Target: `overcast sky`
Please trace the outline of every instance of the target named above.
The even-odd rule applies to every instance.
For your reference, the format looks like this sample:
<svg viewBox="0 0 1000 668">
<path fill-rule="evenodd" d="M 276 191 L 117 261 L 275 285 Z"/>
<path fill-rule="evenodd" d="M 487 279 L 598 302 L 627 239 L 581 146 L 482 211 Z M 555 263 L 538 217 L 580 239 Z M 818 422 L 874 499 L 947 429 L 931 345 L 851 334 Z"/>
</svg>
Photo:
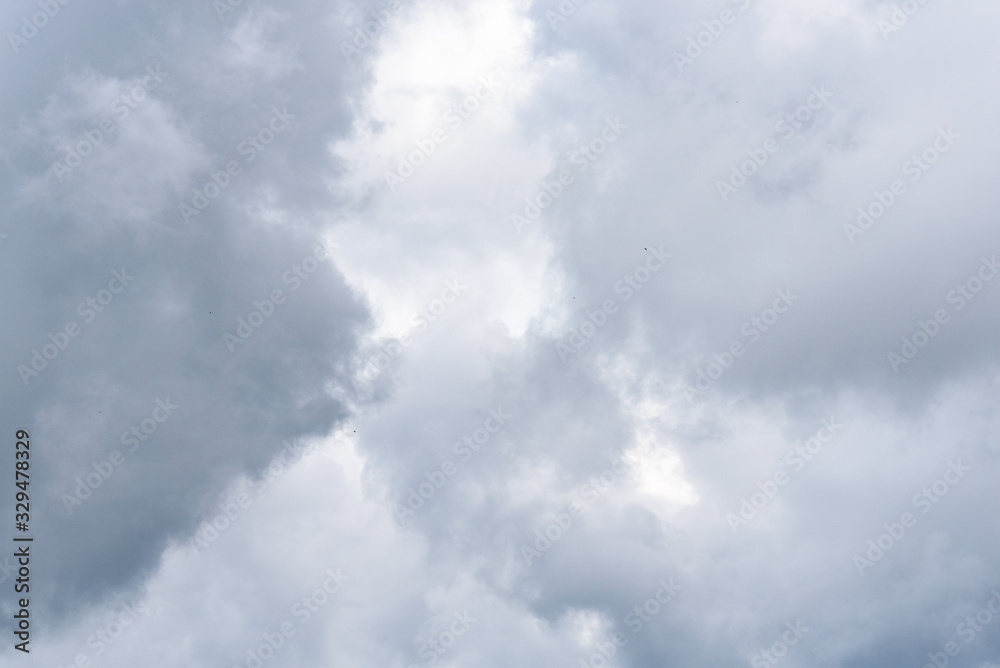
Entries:
<svg viewBox="0 0 1000 668">
<path fill-rule="evenodd" d="M 0 552 L 2 666 L 131 668 L 492 667 L 1000 667 L 1000 536 L 996 521 L 1000 410 L 1000 190 L 996 185 L 1000 5 L 989 1 L 747 0 L 616 3 L 607 0 L 119 1 L 17 0 L 0 8 L 0 114 L 2 435 L 10 443 L 1 486 L 8 539 L 14 536 L 14 432 L 31 432 L 31 654 L 14 649 L 14 548 Z"/>
</svg>

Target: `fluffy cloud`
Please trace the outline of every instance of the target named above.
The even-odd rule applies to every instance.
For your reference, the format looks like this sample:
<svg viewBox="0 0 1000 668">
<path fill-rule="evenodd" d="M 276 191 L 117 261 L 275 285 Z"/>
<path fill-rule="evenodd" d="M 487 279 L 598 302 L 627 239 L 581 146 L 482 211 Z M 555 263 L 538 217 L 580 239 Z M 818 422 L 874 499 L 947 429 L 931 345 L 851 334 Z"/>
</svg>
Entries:
<svg viewBox="0 0 1000 668">
<path fill-rule="evenodd" d="M 924 665 L 992 659 L 997 542 L 989 524 L 997 431 L 995 236 L 990 162 L 999 138 L 990 112 L 993 6 L 736 0 L 723 6 L 622 7 L 598 1 L 235 4 L 100 8 L 67 5 L 19 51 L 3 76 L 24 95 L 3 100 L 6 220 L 0 262 L 9 289 L 4 424 L 33 432 L 35 625 L 31 664 L 155 665 L 663 665 Z M 87 150 L 68 173 L 53 166 Z M 70 27 L 101 21 L 101 29 L 79 34 Z"/>
</svg>

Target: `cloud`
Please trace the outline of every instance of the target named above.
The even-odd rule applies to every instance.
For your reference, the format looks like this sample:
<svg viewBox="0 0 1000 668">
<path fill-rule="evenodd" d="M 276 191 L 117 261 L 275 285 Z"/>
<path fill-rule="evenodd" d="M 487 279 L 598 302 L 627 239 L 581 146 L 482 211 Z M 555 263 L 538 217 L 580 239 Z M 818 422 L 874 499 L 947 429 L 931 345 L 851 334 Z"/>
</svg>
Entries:
<svg viewBox="0 0 1000 668">
<path fill-rule="evenodd" d="M 4 425 L 32 431 L 35 665 L 134 665 L 157 656 L 158 665 L 610 665 L 925 665 L 956 641 L 963 662 L 988 662 L 997 648 L 988 631 L 965 637 L 999 581 L 990 519 L 997 427 L 992 163 L 998 139 L 990 102 L 995 8 L 977 6 L 740 0 L 709 9 L 694 3 L 630 8 L 605 2 L 303 3 L 95 8 L 69 5 L 3 71 L 16 97 L 1 102 L 7 213 L 0 259 L 8 305 Z"/>
</svg>

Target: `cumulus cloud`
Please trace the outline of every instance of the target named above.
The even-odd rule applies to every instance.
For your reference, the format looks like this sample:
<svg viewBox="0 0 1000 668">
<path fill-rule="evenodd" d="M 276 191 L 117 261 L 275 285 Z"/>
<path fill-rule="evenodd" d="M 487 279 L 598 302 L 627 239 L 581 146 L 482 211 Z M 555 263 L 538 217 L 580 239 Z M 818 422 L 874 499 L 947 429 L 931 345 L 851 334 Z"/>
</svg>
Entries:
<svg viewBox="0 0 1000 668">
<path fill-rule="evenodd" d="M 4 660 L 59 666 L 547 665 L 594 666 L 988 665 L 995 656 L 996 538 L 989 515 L 997 450 L 997 271 L 991 162 L 998 138 L 990 103 L 996 9 L 989 4 L 758 1 L 631 7 L 596 0 L 471 2 L 219 3 L 66 5 L 28 31 L 35 8 L 3 11 L 8 30 L 32 32 L 0 69 L 11 95 L 1 100 L 5 203 L 0 252 L 9 326 L 3 329 L 5 433 L 31 432 L 32 654 L 4 645 Z M 9 556 L 0 566 L 4 588 L 16 577 Z M 5 595 L 0 610 L 11 620 L 18 601 Z"/>
</svg>

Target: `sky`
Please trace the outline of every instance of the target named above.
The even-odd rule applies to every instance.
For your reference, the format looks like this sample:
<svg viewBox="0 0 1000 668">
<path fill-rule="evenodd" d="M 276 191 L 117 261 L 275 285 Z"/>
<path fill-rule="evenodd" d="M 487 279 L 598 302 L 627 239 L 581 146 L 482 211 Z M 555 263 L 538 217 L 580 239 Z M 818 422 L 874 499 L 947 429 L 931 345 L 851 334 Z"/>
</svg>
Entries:
<svg viewBox="0 0 1000 668">
<path fill-rule="evenodd" d="M 55 668 L 569 667 L 1000 668 L 1000 539 L 995 520 L 1000 428 L 1000 243 L 996 176 L 1000 5 L 986 1 L 744 0 L 616 3 L 605 0 L 321 0 L 180 2 L 17 0 L 0 8 L 0 203 L 2 403 L 4 530 L 0 532 L 1 665 Z M 30 588 L 17 593 L 19 541 L 30 535 Z M 28 434 L 30 486 L 15 487 L 21 435 Z M 30 496 L 27 527 L 15 525 L 17 492 Z M 15 632 L 28 609 L 28 644 Z"/>
</svg>

